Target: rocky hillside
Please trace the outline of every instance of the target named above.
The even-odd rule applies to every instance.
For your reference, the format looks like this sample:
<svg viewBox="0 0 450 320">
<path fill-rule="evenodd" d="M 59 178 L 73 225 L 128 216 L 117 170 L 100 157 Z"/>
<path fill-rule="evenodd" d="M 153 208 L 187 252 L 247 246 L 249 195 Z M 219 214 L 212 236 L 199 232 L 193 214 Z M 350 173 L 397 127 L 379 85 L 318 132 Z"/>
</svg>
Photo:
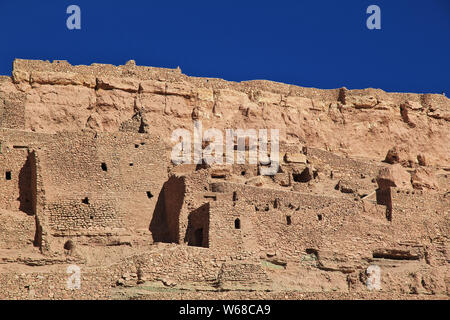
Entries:
<svg viewBox="0 0 450 320">
<path fill-rule="evenodd" d="M 383 160 L 389 149 L 397 145 L 411 162 L 418 162 L 417 156 L 425 158 L 429 165 L 450 166 L 449 146 L 450 132 L 450 100 L 441 94 L 389 93 L 379 89 L 349 90 L 345 88 L 326 90 L 301 87 L 262 80 L 248 81 L 238 83 L 217 79 L 190 77 L 182 73 L 180 69 L 166 69 L 136 66 L 133 60 L 122 66 L 95 64 L 88 66 L 73 66 L 65 61 L 36 61 L 14 60 L 12 76 L 0 76 L 0 98 L 1 126 L 38 132 L 76 131 L 81 130 L 112 131 L 125 130 L 163 133 L 168 139 L 173 130 L 180 127 L 192 129 L 192 119 L 201 119 L 204 128 L 280 128 L 282 141 L 305 144 L 343 155 Z"/>
</svg>

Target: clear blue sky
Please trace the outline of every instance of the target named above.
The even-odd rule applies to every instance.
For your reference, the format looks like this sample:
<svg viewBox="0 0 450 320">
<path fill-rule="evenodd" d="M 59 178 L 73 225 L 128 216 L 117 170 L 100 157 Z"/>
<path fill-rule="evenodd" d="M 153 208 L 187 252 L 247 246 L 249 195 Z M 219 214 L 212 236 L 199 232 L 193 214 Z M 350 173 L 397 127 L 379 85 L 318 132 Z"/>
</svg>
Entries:
<svg viewBox="0 0 450 320">
<path fill-rule="evenodd" d="M 86 1 L 82 0 L 64 1 L 0 1 L 0 75 L 10 75 L 13 58 L 52 60 L 63 59 L 73 64 L 110 63 L 118 66 L 133 58 L 140 65 L 175 68 L 179 66 L 185 74 L 194 76 L 217 77 L 235 81 L 265 79 L 309 87 L 334 88 L 345 86 L 350 89 L 372 87 L 388 91 L 450 93 L 450 0 L 444 0 L 354 0 L 236 1 L 232 0 L 184 1 L 165 0 L 161 1 Z M 76 3 L 81 9 L 81 30 L 70 31 L 66 27 L 66 7 Z M 366 7 L 376 3 L 381 9 L 381 30 L 367 30 L 366 25 Z"/>
</svg>

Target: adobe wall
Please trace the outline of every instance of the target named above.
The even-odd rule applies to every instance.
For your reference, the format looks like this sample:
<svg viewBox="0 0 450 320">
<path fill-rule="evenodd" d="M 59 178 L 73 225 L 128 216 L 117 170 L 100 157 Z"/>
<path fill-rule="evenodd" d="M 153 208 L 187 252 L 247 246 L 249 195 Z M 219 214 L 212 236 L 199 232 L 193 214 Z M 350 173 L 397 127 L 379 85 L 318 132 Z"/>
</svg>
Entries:
<svg viewBox="0 0 450 320">
<path fill-rule="evenodd" d="M 165 206 L 167 214 L 169 232 L 172 234 L 170 242 L 181 243 L 189 243 L 189 233 L 194 230 L 190 230 L 190 221 L 194 216 L 202 215 L 199 208 L 207 202 L 208 202 L 204 197 L 205 188 L 207 188 L 208 182 L 208 172 L 204 170 L 194 171 L 188 174 L 170 173 L 172 174 L 164 188 Z M 207 240 L 206 228 L 204 228 L 205 233 L 203 239 Z M 204 245 L 207 246 L 207 241 Z M 200 218 L 204 220 L 205 218 Z"/>
<path fill-rule="evenodd" d="M 450 197 L 448 193 L 444 194 L 440 192 L 436 192 L 419 190 L 404 190 L 399 188 L 391 187 L 391 195 L 393 206 L 401 210 L 428 212 L 431 214 L 436 214 L 441 215 L 444 213 L 449 211 L 450 205 Z"/>
<path fill-rule="evenodd" d="M 256 187 L 224 182 L 215 183 L 215 188 L 228 195 L 232 201 L 233 192 L 236 192 L 235 202 L 244 202 L 247 206 L 245 210 L 237 210 L 243 230 L 249 229 L 256 239 L 258 247 L 262 249 L 262 253 L 279 252 L 280 255 L 289 259 L 298 259 L 305 249 L 322 247 L 328 232 L 349 218 L 357 216 L 362 210 L 361 204 L 352 200 L 307 194 Z M 221 228 L 234 228 L 234 224 L 228 221 Z"/>
<path fill-rule="evenodd" d="M 4 267 L 4 263 L 9 262 L 5 260 L 5 256 L 8 257 L 8 254 L 15 255 L 26 248 L 31 250 L 30 240 L 33 240 L 35 236 L 35 217 L 26 214 L 22 212 L 10 211 L 11 210 L 0 209 L 0 261 L 0 272 Z M 3 287 L 1 291 L 5 290 Z"/>
<path fill-rule="evenodd" d="M 256 240 L 255 235 L 249 223 L 251 219 L 240 213 L 245 212 L 252 213 L 255 209 L 243 201 L 237 202 L 232 200 L 232 195 L 211 192 L 209 185 L 210 181 L 209 170 L 197 170 L 184 175 L 176 174 L 170 177 L 164 188 L 165 204 L 165 214 L 167 218 L 167 229 L 171 235 L 171 241 L 163 241 L 182 244 L 190 246 L 205 247 L 223 257 L 234 257 L 242 260 L 254 257 Z M 242 219 L 243 228 L 239 230 L 235 229 L 235 219 Z"/>
<path fill-rule="evenodd" d="M 259 249 L 257 239 L 259 233 L 257 229 L 256 217 L 253 208 L 244 202 L 236 202 L 228 200 L 209 201 L 210 215 L 210 226 L 209 230 L 210 248 L 224 256 L 233 257 L 234 260 L 244 260 L 248 261 L 255 260 L 259 263 L 258 258 Z"/>
<path fill-rule="evenodd" d="M 11 78 L 4 76 L 0 76 L 0 128 L 21 129 L 25 129 L 25 108 L 26 94 L 23 92 L 17 91 L 11 82 Z"/>
<path fill-rule="evenodd" d="M 184 237 L 183 241 L 189 245 L 187 246 L 197 246 L 206 248 L 210 247 L 210 223 L 211 219 L 210 214 L 210 207 L 208 202 L 195 210 L 189 213 L 188 219 L 188 223 Z"/>
<path fill-rule="evenodd" d="M 5 128 L 0 128 L 0 138 L 2 143 L 2 147 L 8 147 L 11 149 L 27 149 L 25 148 L 34 149 L 38 149 L 53 141 L 55 135 L 46 133 L 38 132 L 33 132 L 22 130 L 9 129 Z"/>
<path fill-rule="evenodd" d="M 46 190 L 46 210 L 50 218 L 50 224 L 54 230 L 100 229 L 111 228 L 148 229 L 155 207 L 160 189 L 167 178 L 167 157 L 165 147 L 157 137 L 132 133 L 100 134 L 88 133 L 84 134 L 66 133 L 56 135 L 53 143 L 46 146 L 45 151 L 42 155 L 42 163 L 44 183 Z"/>
<path fill-rule="evenodd" d="M 33 213 L 32 204 L 31 171 L 34 170 L 28 159 L 30 150 L 37 150 L 39 155 L 42 190 L 35 190 L 38 198 L 42 193 L 45 199 L 42 204 L 41 215 L 48 218 L 48 226 L 54 235 L 65 235 L 82 230 L 99 231 L 112 230 L 117 228 L 134 230 L 139 229 L 148 230 L 156 205 L 159 193 L 167 177 L 167 150 L 160 138 L 146 134 L 123 132 L 114 134 L 89 132 L 79 133 L 40 134 L 2 129 L 0 133 L 2 145 L 1 164 L 5 171 L 11 172 L 11 180 L 2 179 L 3 189 L 1 203 L 4 208 L 20 210 Z"/>
<path fill-rule="evenodd" d="M 333 171 L 333 176 L 338 177 L 347 175 L 351 178 L 360 179 L 362 175 L 373 177 L 376 177 L 380 169 L 388 165 L 380 161 L 365 159 L 364 161 L 347 157 L 340 156 L 331 152 L 317 148 L 311 147 L 306 147 L 304 153 L 312 163 L 317 163 L 316 167 L 324 164 L 328 165 L 329 170 Z"/>
<path fill-rule="evenodd" d="M 12 149 L 7 146 L 3 145 L 0 152 L 0 166 L 2 170 L 0 173 L 0 208 L 16 211 L 19 210 L 27 213 L 28 214 L 33 214 L 33 208 L 32 204 L 33 200 L 31 181 L 31 167 L 29 159 L 29 152 L 28 148 Z"/>
<path fill-rule="evenodd" d="M 440 211 L 426 216 L 421 215 L 421 207 L 398 210 L 394 207 L 392 222 L 385 218 L 385 210 L 379 210 L 375 203 L 372 208 L 364 201 L 357 201 L 353 199 L 322 196 L 304 193 L 288 192 L 225 182 L 214 183 L 214 189 L 228 198 L 227 202 L 240 204 L 245 203 L 248 207 L 235 210 L 231 205 L 227 208 L 225 200 L 211 201 L 211 228 L 210 233 L 211 245 L 239 248 L 239 252 L 250 252 L 255 256 L 259 256 L 270 261 L 271 257 L 293 262 L 298 261 L 309 254 L 317 255 L 320 262 L 319 268 L 349 272 L 362 268 L 372 259 L 372 255 L 380 248 L 401 247 L 411 251 L 415 244 L 422 249 L 421 259 L 425 258 L 423 251 L 429 250 L 418 239 L 429 236 L 439 239 L 446 229 L 445 217 Z M 234 220 L 237 216 L 241 221 L 241 230 L 234 230 Z M 213 214 L 216 207 L 220 214 Z M 424 230 L 423 224 L 431 226 Z M 247 239 L 247 248 L 242 240 Z M 348 252 L 355 252 L 354 256 Z M 216 222 L 218 229 L 214 228 Z"/>
<path fill-rule="evenodd" d="M 165 217 L 168 236 L 165 240 L 164 242 L 169 242 L 180 243 L 180 241 L 183 241 L 183 236 L 180 232 L 180 220 L 181 212 L 185 196 L 187 191 L 184 177 L 171 176 L 165 184 L 163 189 L 164 205 L 164 211 L 163 216 Z"/>
</svg>

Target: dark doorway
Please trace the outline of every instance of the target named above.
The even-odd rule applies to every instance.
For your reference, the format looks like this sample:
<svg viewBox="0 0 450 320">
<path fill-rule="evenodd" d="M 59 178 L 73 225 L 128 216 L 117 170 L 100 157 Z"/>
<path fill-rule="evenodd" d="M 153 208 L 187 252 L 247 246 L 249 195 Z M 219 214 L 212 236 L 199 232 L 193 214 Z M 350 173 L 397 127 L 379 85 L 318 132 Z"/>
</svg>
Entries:
<svg viewBox="0 0 450 320">
<path fill-rule="evenodd" d="M 293 180 L 296 182 L 306 183 L 310 181 L 313 177 L 313 175 L 311 171 L 307 166 L 301 173 L 293 173 Z"/>
<path fill-rule="evenodd" d="M 205 204 L 191 212 L 188 217 L 188 224 L 184 238 L 184 242 L 191 246 L 205 247 L 205 248 L 209 247 L 209 203 L 205 203 Z"/>
<path fill-rule="evenodd" d="M 19 172 L 18 177 L 19 196 L 17 199 L 20 203 L 19 209 L 29 215 L 33 215 L 35 210 L 34 209 L 35 205 L 33 201 L 34 201 L 35 197 L 35 192 L 33 195 L 33 189 L 36 190 L 36 180 L 31 176 L 33 175 L 32 170 L 32 166 L 34 166 L 34 161 L 32 165 L 32 158 L 31 154 L 29 154 L 25 163 Z"/>
<path fill-rule="evenodd" d="M 203 228 L 199 228 L 194 231 L 194 235 L 192 241 L 192 243 L 188 243 L 188 245 L 197 246 L 201 247 L 202 245 L 203 247 Z"/>
<path fill-rule="evenodd" d="M 286 216 L 286 221 L 287 225 L 291 225 L 292 222 L 291 217 L 292 216 Z"/>
</svg>

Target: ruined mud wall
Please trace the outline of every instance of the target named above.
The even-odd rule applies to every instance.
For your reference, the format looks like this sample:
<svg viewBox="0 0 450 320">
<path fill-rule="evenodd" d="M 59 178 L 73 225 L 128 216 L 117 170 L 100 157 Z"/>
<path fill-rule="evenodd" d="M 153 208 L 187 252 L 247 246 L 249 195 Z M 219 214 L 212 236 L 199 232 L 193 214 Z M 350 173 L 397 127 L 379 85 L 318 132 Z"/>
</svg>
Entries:
<svg viewBox="0 0 450 320">
<path fill-rule="evenodd" d="M 33 213 L 32 205 L 31 168 L 29 158 L 29 150 L 26 148 L 10 148 L 6 146 L 2 146 L 0 157 L 0 168 L 2 168 L 0 179 L 0 202 L 1 208 L 11 210 L 19 210 L 31 214 Z"/>
<path fill-rule="evenodd" d="M 253 208 L 244 202 L 234 202 L 230 199 L 228 200 L 210 201 L 210 226 L 209 230 L 210 248 L 220 253 L 225 256 L 229 256 L 239 260 L 254 260 L 258 258 L 259 248 L 257 240 L 259 234 L 255 220 L 255 214 Z"/>
<path fill-rule="evenodd" d="M 262 188 L 224 182 L 215 184 L 215 188 L 231 196 L 235 202 L 242 202 L 248 205 L 247 210 L 237 210 L 237 216 L 241 221 L 241 229 L 246 231 L 256 238 L 255 248 L 261 248 L 262 253 L 274 253 L 278 251 L 280 255 L 290 259 L 298 259 L 300 255 L 305 249 L 322 247 L 326 238 L 336 231 L 338 226 L 355 218 L 362 209 L 361 205 L 352 200 L 343 199 Z M 234 223 L 229 221 L 224 228 L 235 229 Z M 232 196 L 235 191 L 236 196 Z"/>
<path fill-rule="evenodd" d="M 424 216 L 420 208 L 404 210 L 394 209 L 394 216 L 391 222 L 386 219 L 384 211 L 366 205 L 364 201 L 275 190 L 222 182 L 215 184 L 215 190 L 228 196 L 230 202 L 243 202 L 254 207 L 243 210 L 223 210 L 222 214 L 226 219 L 219 222 L 220 228 L 210 231 L 212 242 L 216 233 L 226 237 L 235 233 L 237 239 L 250 239 L 249 236 L 239 238 L 246 233 L 254 237 L 253 250 L 259 250 L 262 255 L 275 256 L 292 261 L 297 261 L 307 252 L 324 257 L 321 262 L 326 267 L 327 261 L 341 261 L 341 265 L 335 263 L 329 268 L 347 272 L 360 268 L 371 259 L 374 252 L 380 248 L 394 248 L 407 242 L 417 243 L 418 239 L 433 237 L 439 238 L 448 232 L 445 214 L 437 213 Z M 240 229 L 236 230 L 232 217 L 241 219 Z M 220 202 L 211 201 L 211 207 L 224 205 Z M 415 201 L 425 201 L 424 197 Z M 247 251 L 251 247 L 247 241 Z M 237 249 L 242 247 L 234 243 Z M 424 250 L 424 245 L 418 245 Z"/>
<path fill-rule="evenodd" d="M 164 212 L 161 213 L 163 221 L 165 218 L 165 222 L 166 232 L 167 236 L 161 239 L 154 239 L 158 241 L 178 243 L 183 240 L 182 234 L 180 234 L 180 220 L 181 212 L 184 200 L 187 192 L 185 182 L 185 178 L 173 176 L 165 183 L 163 191 L 164 203 Z"/>
<path fill-rule="evenodd" d="M 89 133 L 84 135 L 76 134 L 59 134 L 54 144 L 47 146 L 42 162 L 43 172 L 46 188 L 47 208 L 52 226 L 59 230 L 96 229 L 115 228 L 148 229 L 156 203 L 158 193 L 167 178 L 166 167 L 167 163 L 165 146 L 161 144 L 157 138 L 146 135 L 119 133 L 114 135 L 110 134 L 97 135 Z"/>
<path fill-rule="evenodd" d="M 139 229 L 148 230 L 160 190 L 167 179 L 167 152 L 166 147 L 159 138 L 146 134 L 131 133 L 99 134 L 92 132 L 80 133 L 70 132 L 55 134 L 38 134 L 5 129 L 1 131 L 2 152 L 0 159 L 4 171 L 2 185 L 4 189 L 0 203 L 7 209 L 18 209 L 33 214 L 33 194 L 31 186 L 32 180 L 31 173 L 33 169 L 28 158 L 31 150 L 39 150 L 40 164 L 43 190 L 37 190 L 37 196 L 43 195 L 45 199 L 42 214 L 46 216 L 52 232 L 62 235 L 66 232 L 86 229 L 97 230 L 105 230 L 117 228 Z"/>
</svg>

